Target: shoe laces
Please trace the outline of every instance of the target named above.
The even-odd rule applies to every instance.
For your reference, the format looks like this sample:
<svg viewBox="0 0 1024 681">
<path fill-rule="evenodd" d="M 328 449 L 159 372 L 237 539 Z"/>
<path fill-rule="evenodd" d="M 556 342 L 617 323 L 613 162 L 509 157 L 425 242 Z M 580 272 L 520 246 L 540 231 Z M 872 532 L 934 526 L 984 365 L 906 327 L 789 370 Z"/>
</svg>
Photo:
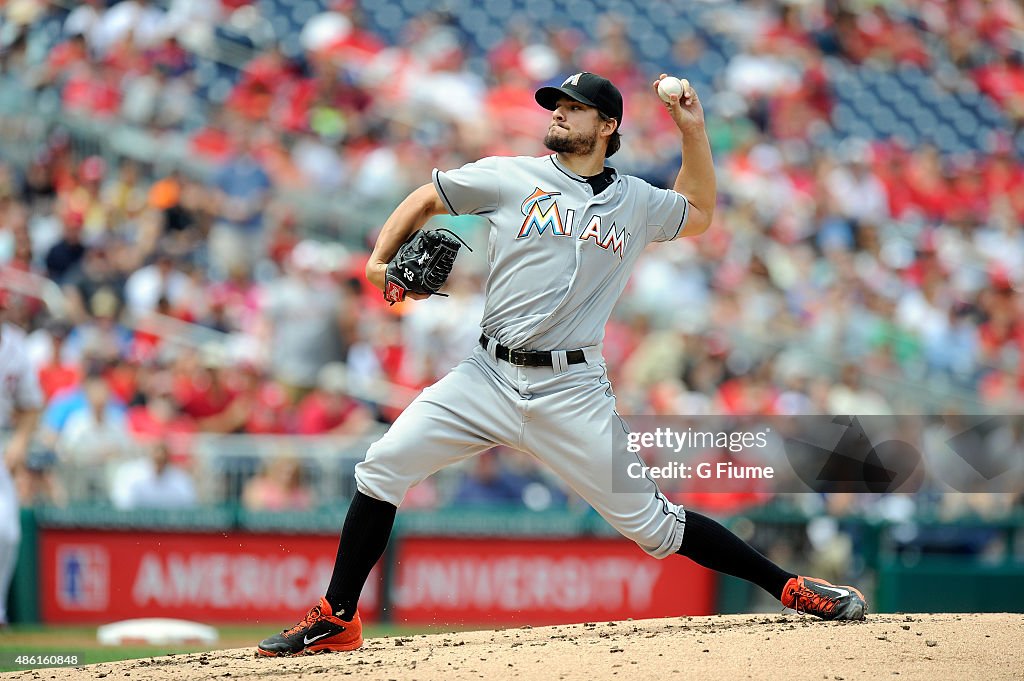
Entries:
<svg viewBox="0 0 1024 681">
<path fill-rule="evenodd" d="M 794 609 L 800 612 L 804 612 L 830 614 L 835 610 L 838 605 L 837 599 L 828 597 L 813 590 L 806 586 L 802 585 L 793 591 Z"/>
<path fill-rule="evenodd" d="M 284 635 L 291 635 L 311 626 L 323 616 L 319 605 L 316 605 L 308 611 L 303 620 L 302 620 L 290 629 L 284 631 Z"/>
</svg>

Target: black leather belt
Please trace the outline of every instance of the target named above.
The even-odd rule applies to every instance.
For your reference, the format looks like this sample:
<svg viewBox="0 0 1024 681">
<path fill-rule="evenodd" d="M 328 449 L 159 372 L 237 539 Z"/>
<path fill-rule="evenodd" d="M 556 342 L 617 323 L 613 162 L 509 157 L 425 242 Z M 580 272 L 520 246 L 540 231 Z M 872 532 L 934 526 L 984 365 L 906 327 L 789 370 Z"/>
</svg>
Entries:
<svg viewBox="0 0 1024 681">
<path fill-rule="evenodd" d="M 536 351 L 512 350 L 500 344 L 495 344 L 495 355 L 497 359 L 506 361 L 514 366 L 523 367 L 548 367 L 553 366 L 552 353 L 547 351 Z M 566 359 L 568 364 L 586 363 L 585 353 L 582 349 L 566 351 Z M 482 346 L 486 351 L 489 339 L 485 335 L 481 335 L 480 340 Z"/>
</svg>

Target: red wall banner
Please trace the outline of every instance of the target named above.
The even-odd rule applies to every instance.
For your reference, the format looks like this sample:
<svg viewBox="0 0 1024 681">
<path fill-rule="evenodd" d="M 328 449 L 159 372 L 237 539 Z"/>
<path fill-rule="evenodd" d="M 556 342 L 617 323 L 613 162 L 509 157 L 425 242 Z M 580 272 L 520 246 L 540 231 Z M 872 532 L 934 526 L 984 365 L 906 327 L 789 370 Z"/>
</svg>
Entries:
<svg viewBox="0 0 1024 681">
<path fill-rule="evenodd" d="M 392 620 L 399 623 L 498 624 L 554 624 L 616 619 L 713 614 L 716 596 L 714 574 L 679 556 L 657 561 L 628 541 L 616 539 L 539 540 L 535 539 L 491 540 L 406 538 L 401 542 L 392 585 Z"/>
<path fill-rule="evenodd" d="M 155 532 L 151 533 L 46 529 L 40 531 L 40 559 L 41 617 L 46 623 L 104 622 L 143 617 L 173 617 L 215 623 L 294 623 L 318 600 L 330 579 L 338 540 L 331 536 L 241 534 L 223 535 Z M 380 572 L 376 568 L 359 603 L 362 618 L 372 621 L 378 618 Z"/>
<path fill-rule="evenodd" d="M 141 617 L 174 617 L 212 623 L 288 624 L 295 621 L 319 599 L 330 579 L 338 540 L 332 536 L 147 532 L 45 529 L 39 533 L 41 617 L 47 623 L 98 623 Z M 682 558 L 652 559 L 631 543 L 620 539 L 464 539 L 405 537 L 394 543 L 394 571 L 390 594 L 392 621 L 413 624 L 543 624 L 707 614 L 714 612 L 715 582 L 713 574 Z M 367 621 L 379 620 L 382 580 L 378 565 L 360 600 L 360 615 Z"/>
</svg>

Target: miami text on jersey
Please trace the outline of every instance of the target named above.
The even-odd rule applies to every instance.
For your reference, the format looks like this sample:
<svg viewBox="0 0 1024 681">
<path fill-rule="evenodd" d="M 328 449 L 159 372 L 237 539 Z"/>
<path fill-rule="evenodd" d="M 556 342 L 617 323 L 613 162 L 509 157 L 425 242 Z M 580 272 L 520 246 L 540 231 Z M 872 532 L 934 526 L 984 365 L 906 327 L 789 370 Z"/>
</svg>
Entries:
<svg viewBox="0 0 1024 681">
<path fill-rule="evenodd" d="M 602 248 L 617 253 L 621 260 L 630 235 L 624 230 L 618 231 L 614 222 L 604 235 L 602 235 L 602 220 L 600 215 L 595 215 L 583 230 L 579 238 L 582 242 L 592 238 L 596 244 Z"/>
<path fill-rule="evenodd" d="M 524 219 L 516 239 L 523 239 L 534 233 L 539 236 L 548 231 L 554 236 L 571 237 L 573 221 L 575 213 L 574 209 L 567 209 L 563 220 L 557 202 L 553 197 L 559 196 L 561 192 L 550 192 L 537 187 L 523 202 L 521 208 Z M 622 259 L 630 234 L 623 229 L 617 230 L 615 223 L 604 233 L 601 216 L 595 215 L 580 233 L 579 240 L 584 241 L 592 239 L 596 245 L 606 250 L 611 250 Z M 546 207 L 542 204 L 549 202 Z"/>
</svg>

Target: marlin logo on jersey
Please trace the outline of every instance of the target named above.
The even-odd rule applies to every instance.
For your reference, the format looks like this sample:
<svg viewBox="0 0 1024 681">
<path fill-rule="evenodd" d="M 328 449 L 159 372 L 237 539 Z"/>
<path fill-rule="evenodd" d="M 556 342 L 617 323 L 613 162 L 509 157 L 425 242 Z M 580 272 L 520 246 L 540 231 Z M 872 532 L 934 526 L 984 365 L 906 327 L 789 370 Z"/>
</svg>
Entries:
<svg viewBox="0 0 1024 681">
<path fill-rule="evenodd" d="M 550 192 L 537 187 L 522 203 L 521 210 L 525 218 L 516 239 L 528 237 L 535 227 L 538 234 L 542 234 L 548 229 L 553 236 L 571 236 L 573 210 L 567 210 L 566 220 L 563 222 L 557 203 L 552 197 L 560 196 L 560 192 Z M 552 201 L 545 210 L 542 204 L 548 200 Z"/>
</svg>

